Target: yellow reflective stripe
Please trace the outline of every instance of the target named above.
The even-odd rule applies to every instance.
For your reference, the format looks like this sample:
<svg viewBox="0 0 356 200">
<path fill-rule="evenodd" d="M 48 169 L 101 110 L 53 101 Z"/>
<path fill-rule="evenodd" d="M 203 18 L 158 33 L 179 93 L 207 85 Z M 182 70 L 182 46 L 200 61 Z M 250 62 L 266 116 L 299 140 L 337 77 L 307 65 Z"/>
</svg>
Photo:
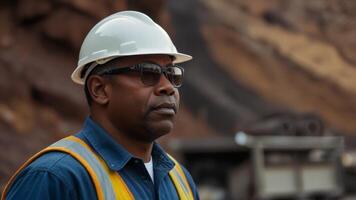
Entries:
<svg viewBox="0 0 356 200">
<path fill-rule="evenodd" d="M 172 169 L 169 173 L 170 176 L 173 182 L 178 194 L 180 200 L 188 200 L 188 198 L 187 194 L 183 191 L 183 187 L 181 186 L 181 182 L 179 181 L 177 176 L 174 173 Z"/>
<path fill-rule="evenodd" d="M 194 199 L 190 186 L 184 173 L 180 165 L 173 157 L 168 154 L 167 154 L 175 164 L 175 166 L 169 173 L 170 176 L 177 190 L 179 196 L 181 200 L 194 200 Z"/>
<path fill-rule="evenodd" d="M 183 182 L 187 189 L 189 194 L 188 194 L 191 199 L 194 199 L 193 196 L 190 186 L 185 175 L 185 174 L 182 169 L 180 165 L 172 156 L 168 155 L 174 162 L 175 164 L 175 168 L 177 169 L 177 173 L 178 172 L 180 177 L 183 181 Z"/>
<path fill-rule="evenodd" d="M 187 187 L 184 183 L 181 176 L 175 167 L 172 171 L 177 178 L 177 179 L 179 182 L 183 190 L 188 197 L 189 195 L 189 188 L 187 188 Z"/>
<path fill-rule="evenodd" d="M 6 196 L 6 192 L 7 193 L 9 188 L 15 179 L 19 172 L 29 165 L 32 162 L 40 156 L 44 154 L 45 153 L 53 151 L 59 151 L 64 152 L 69 154 L 79 161 L 87 170 L 94 184 L 95 188 L 97 192 L 97 196 L 98 200 L 104 200 L 104 195 L 99 183 L 97 175 L 95 174 L 93 170 L 87 162 L 78 154 L 67 149 L 63 147 L 47 147 L 33 156 L 22 165 L 15 173 L 10 179 L 6 185 L 2 195 L 1 200 L 5 200 Z"/>
<path fill-rule="evenodd" d="M 184 191 L 189 194 L 189 185 L 186 179 L 185 180 L 185 175 L 181 168 L 180 167 L 180 166 L 177 162 L 176 164 L 177 166 L 175 168 L 176 173 L 178 177 L 178 179 L 182 184 Z"/>
<path fill-rule="evenodd" d="M 100 162 L 102 166 L 105 170 L 107 173 L 113 188 L 116 195 L 115 195 L 117 200 L 134 200 L 134 197 L 122 178 L 117 172 L 110 170 L 104 160 L 95 153 L 92 150 L 87 144 L 80 139 L 76 137 L 72 136 L 70 136 L 65 139 L 67 139 L 80 144 L 95 155 L 95 156 Z"/>
<path fill-rule="evenodd" d="M 134 197 L 129 189 L 122 178 L 118 173 L 111 171 L 110 174 L 110 179 L 111 179 L 114 190 L 115 191 L 117 200 L 134 200 Z"/>
</svg>

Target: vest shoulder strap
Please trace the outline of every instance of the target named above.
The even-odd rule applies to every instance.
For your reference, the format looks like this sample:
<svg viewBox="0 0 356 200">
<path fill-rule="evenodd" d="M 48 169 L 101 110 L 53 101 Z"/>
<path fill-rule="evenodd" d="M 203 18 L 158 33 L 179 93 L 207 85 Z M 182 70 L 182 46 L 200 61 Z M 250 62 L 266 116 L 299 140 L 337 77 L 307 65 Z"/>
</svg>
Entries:
<svg viewBox="0 0 356 200">
<path fill-rule="evenodd" d="M 182 167 L 180 165 L 171 155 L 167 154 L 170 158 L 175 164 L 174 168 L 169 172 L 169 174 L 174 184 L 179 196 L 180 200 L 194 200 L 194 199 L 191 188 L 188 182 L 184 172 L 182 169 Z"/>
</svg>

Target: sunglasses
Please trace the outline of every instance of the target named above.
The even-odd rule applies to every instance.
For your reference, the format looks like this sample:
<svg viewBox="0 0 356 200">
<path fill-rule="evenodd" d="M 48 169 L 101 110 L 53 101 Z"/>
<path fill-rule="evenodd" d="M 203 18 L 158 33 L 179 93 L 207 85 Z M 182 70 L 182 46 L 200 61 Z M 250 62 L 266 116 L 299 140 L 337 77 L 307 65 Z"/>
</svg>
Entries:
<svg viewBox="0 0 356 200">
<path fill-rule="evenodd" d="M 99 75 L 113 75 L 125 73 L 130 72 L 136 72 L 140 73 L 141 80 L 144 85 L 148 86 L 152 86 L 156 85 L 159 81 L 162 74 L 166 75 L 165 76 L 175 88 L 177 88 L 181 86 L 183 81 L 184 70 L 182 67 L 175 65 L 170 65 L 164 68 L 159 65 L 155 63 L 142 63 L 138 64 L 126 67 L 114 68 L 108 68 L 96 74 Z"/>
</svg>

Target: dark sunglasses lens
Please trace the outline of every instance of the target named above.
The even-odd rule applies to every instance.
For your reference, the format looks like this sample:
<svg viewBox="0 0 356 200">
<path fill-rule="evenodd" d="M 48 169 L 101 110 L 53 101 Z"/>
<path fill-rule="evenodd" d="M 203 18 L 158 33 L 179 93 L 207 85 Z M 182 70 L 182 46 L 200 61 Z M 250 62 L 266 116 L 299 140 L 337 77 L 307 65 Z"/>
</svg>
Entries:
<svg viewBox="0 0 356 200">
<path fill-rule="evenodd" d="M 147 64 L 149 63 L 142 65 L 141 72 L 141 79 L 143 83 L 144 84 L 150 86 L 154 85 L 158 83 L 161 75 L 161 70 L 160 66 L 153 64 Z"/>
<path fill-rule="evenodd" d="M 183 70 L 181 68 L 175 66 L 167 68 L 167 72 L 166 72 L 168 80 L 169 79 L 173 86 L 178 87 L 180 87 L 182 85 L 183 81 Z"/>
</svg>

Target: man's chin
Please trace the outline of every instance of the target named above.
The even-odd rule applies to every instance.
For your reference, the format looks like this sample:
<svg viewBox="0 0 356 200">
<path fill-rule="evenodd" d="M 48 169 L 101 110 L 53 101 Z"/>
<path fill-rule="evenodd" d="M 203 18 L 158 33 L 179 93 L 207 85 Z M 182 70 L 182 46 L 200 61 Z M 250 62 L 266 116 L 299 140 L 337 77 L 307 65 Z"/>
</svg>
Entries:
<svg viewBox="0 0 356 200">
<path fill-rule="evenodd" d="M 153 139 L 154 140 L 158 139 L 158 138 L 167 134 L 171 132 L 174 126 L 174 123 L 170 120 L 163 120 L 161 121 L 148 124 L 148 128 L 150 133 Z"/>
</svg>

